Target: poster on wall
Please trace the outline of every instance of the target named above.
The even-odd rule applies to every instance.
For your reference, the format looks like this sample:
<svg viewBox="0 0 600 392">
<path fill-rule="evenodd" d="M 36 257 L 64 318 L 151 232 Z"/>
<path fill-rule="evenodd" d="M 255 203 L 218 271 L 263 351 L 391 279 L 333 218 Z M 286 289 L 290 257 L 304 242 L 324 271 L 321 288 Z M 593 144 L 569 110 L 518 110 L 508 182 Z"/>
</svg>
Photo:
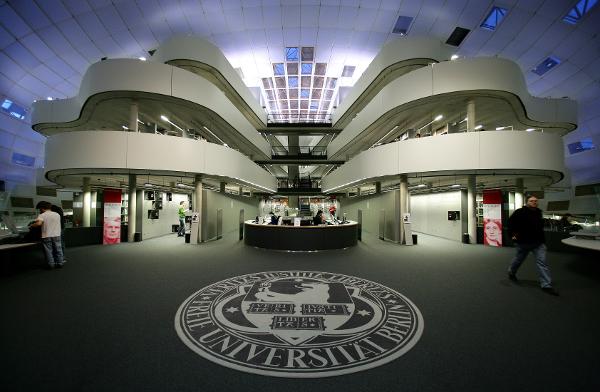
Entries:
<svg viewBox="0 0 600 392">
<path fill-rule="evenodd" d="M 484 244 L 489 246 L 502 247 L 502 221 L 501 217 L 502 199 L 502 192 L 499 190 L 483 190 L 483 220 Z"/>
<path fill-rule="evenodd" d="M 121 190 L 115 189 L 104 189 L 104 208 L 103 231 L 103 244 L 116 244 L 120 243 L 121 237 Z"/>
</svg>

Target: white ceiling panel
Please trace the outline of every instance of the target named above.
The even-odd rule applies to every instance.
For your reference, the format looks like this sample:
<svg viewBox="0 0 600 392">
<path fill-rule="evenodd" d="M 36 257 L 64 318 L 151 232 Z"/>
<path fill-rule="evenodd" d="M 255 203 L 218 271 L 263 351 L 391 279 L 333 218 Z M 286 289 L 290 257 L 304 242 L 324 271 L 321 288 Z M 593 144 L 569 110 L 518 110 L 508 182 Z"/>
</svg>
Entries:
<svg viewBox="0 0 600 392">
<path fill-rule="evenodd" d="M 490 7 L 492 1 L 486 0 L 470 0 L 467 4 L 463 9 L 458 20 L 458 26 L 469 29 L 473 30 L 479 27 Z"/>
<path fill-rule="evenodd" d="M 321 26 L 333 25 L 337 25 L 339 12 L 339 7 L 331 6 L 322 6 L 320 9 L 318 23 Z"/>
<path fill-rule="evenodd" d="M 552 51 L 556 56 L 562 59 L 567 59 L 573 55 L 581 46 L 585 42 L 592 38 L 588 34 L 584 32 L 579 30 L 575 30 L 570 33 L 559 42 L 557 47 Z"/>
<path fill-rule="evenodd" d="M 206 13 L 217 12 L 222 12 L 221 0 L 201 0 L 202 6 Z"/>
<path fill-rule="evenodd" d="M 61 56 L 71 67 L 79 73 L 83 74 L 89 66 L 91 64 L 87 60 L 76 51 L 74 50 L 68 52 L 62 53 Z"/>
<path fill-rule="evenodd" d="M 299 28 L 301 24 L 301 10 L 299 6 L 291 6 L 287 7 L 282 7 L 282 21 L 283 25 L 287 28 Z"/>
<path fill-rule="evenodd" d="M 225 19 L 227 23 L 229 30 L 235 32 L 242 31 L 245 27 L 245 23 L 243 15 L 241 8 L 227 9 L 224 11 Z"/>
<path fill-rule="evenodd" d="M 104 26 L 109 32 L 120 31 L 126 29 L 127 27 L 121 18 L 117 11 L 113 5 L 109 5 L 98 9 L 94 11 Z M 170 9 L 174 10 L 179 7 L 174 6 Z"/>
<path fill-rule="evenodd" d="M 102 38 L 95 40 L 95 42 L 99 49 L 104 53 L 106 57 L 113 58 L 121 57 L 123 55 L 123 51 L 121 47 L 116 43 L 112 36 L 107 36 Z"/>
<path fill-rule="evenodd" d="M 394 29 L 395 23 L 397 19 L 397 14 L 386 9 L 380 9 L 378 11 L 372 27 L 375 32 L 389 33 Z"/>
<path fill-rule="evenodd" d="M 582 71 L 595 80 L 600 81 L 600 58 L 596 58 L 593 62 L 586 66 Z"/>
<path fill-rule="evenodd" d="M 222 34 L 228 32 L 226 21 L 223 12 L 205 12 L 206 20 L 210 28 L 211 34 Z"/>
<path fill-rule="evenodd" d="M 536 11 L 537 14 L 543 15 L 551 19 L 558 19 L 564 17 L 568 13 L 569 9 L 573 6 L 574 2 L 572 1 L 544 1 L 539 7 Z"/>
<path fill-rule="evenodd" d="M 145 24 L 143 17 L 143 15 L 135 2 L 123 1 L 115 3 L 115 6 L 117 11 L 127 27 L 130 28 L 139 24 Z"/>
<path fill-rule="evenodd" d="M 301 24 L 302 28 L 314 28 L 318 26 L 319 20 L 319 12 L 320 10 L 318 6 L 303 6 L 300 10 L 300 16 Z"/>
<path fill-rule="evenodd" d="M 38 79 L 43 81 L 50 86 L 55 86 L 63 82 L 64 82 L 64 78 L 63 78 L 43 64 L 42 64 L 37 67 L 31 71 L 31 74 Z"/>
<path fill-rule="evenodd" d="M 353 29 L 358 13 L 358 9 L 353 7 L 341 6 L 343 7 L 339 7 L 339 11 L 337 23 L 337 28 L 344 29 Z M 325 26 L 330 27 L 335 27 L 334 21 L 332 21 L 331 25 L 325 23 Z"/>
<path fill-rule="evenodd" d="M 316 29 L 312 28 L 301 28 L 301 35 L 299 43 L 302 46 L 315 46 L 317 39 L 317 35 L 318 31 Z"/>
<path fill-rule="evenodd" d="M 11 34 L 17 38 L 20 38 L 32 32 L 31 28 L 13 9 L 10 5 L 6 4 L 0 6 L 0 22 Z"/>
<path fill-rule="evenodd" d="M 52 23 L 51 21 L 38 6 L 35 2 L 29 1 L 18 1 L 14 2 L 11 2 L 11 6 L 16 12 L 33 30 L 37 30 L 48 26 Z"/>
<path fill-rule="evenodd" d="M 558 95 L 565 96 L 569 97 L 573 99 L 577 99 L 578 95 L 587 87 L 594 84 L 593 79 L 589 77 L 589 76 L 582 72 L 577 72 L 555 87 L 556 93 Z"/>
<path fill-rule="evenodd" d="M 270 28 L 282 28 L 282 8 L 278 6 L 268 6 L 262 7 L 262 17 L 259 16 L 253 21 L 249 19 L 246 20 L 246 28 L 255 28 L 255 25 L 263 23 L 265 27 Z M 252 7 L 251 10 L 259 7 Z"/>
<path fill-rule="evenodd" d="M 57 23 L 65 19 L 72 17 L 71 13 L 65 7 L 60 0 L 36 0 L 36 2 L 46 15 L 55 23 Z"/>
<path fill-rule="evenodd" d="M 14 80 L 18 80 L 26 75 L 26 71 L 3 52 L 0 53 L 0 72 L 5 75 L 5 76 Z"/>
<path fill-rule="evenodd" d="M 32 54 L 27 48 L 23 46 L 20 42 L 16 41 L 10 45 L 5 48 L 4 52 L 12 59 L 24 69 L 28 70 L 36 67 L 42 62 Z"/>
<path fill-rule="evenodd" d="M 23 45 L 33 54 L 42 61 L 45 61 L 57 55 L 50 48 L 35 34 L 31 34 L 20 40 Z"/>
<path fill-rule="evenodd" d="M 144 24 L 138 24 L 138 25 L 129 29 L 129 30 L 135 39 L 142 48 L 147 51 L 148 50 L 154 49 L 158 47 L 158 42 L 155 38 L 152 32 L 148 26 Z"/>
<path fill-rule="evenodd" d="M 76 19 L 80 26 L 84 26 L 85 30 L 90 38 L 94 41 L 99 38 L 105 37 L 109 34 L 108 32 L 98 17 L 94 12 L 91 11 L 86 13 L 76 16 L 75 20 Z"/>
<path fill-rule="evenodd" d="M 75 75 L 80 75 L 75 71 L 71 67 L 59 57 L 55 57 L 45 62 L 47 63 L 45 64 L 52 70 L 63 78 L 67 79 Z"/>
<path fill-rule="evenodd" d="M 28 74 L 20 80 L 18 82 L 19 85 L 31 92 L 39 92 L 43 96 L 49 95 L 51 88 L 47 85 L 32 75 Z"/>
<path fill-rule="evenodd" d="M 91 6 L 92 8 L 97 9 L 101 8 L 107 5 L 111 4 L 111 0 L 87 0 Z"/>
<path fill-rule="evenodd" d="M 377 15 L 377 9 L 373 8 L 359 8 L 359 11 L 353 25 L 354 29 L 358 31 L 370 31 L 374 23 L 375 19 Z"/>
<path fill-rule="evenodd" d="M 15 40 L 14 36 L 7 31 L 1 26 L 0 27 L 0 49 L 3 49 L 10 44 L 15 41 Z"/>
<path fill-rule="evenodd" d="M 592 62 L 600 57 L 600 38 L 598 37 L 594 39 L 583 43 L 583 44 L 578 50 L 575 54 L 569 57 L 569 61 L 573 64 L 582 68 L 585 67 Z"/>
<path fill-rule="evenodd" d="M 92 9 L 88 3 L 87 1 L 75 0 L 61 0 L 65 5 L 69 12 L 74 15 L 78 15 L 92 11 Z"/>
</svg>

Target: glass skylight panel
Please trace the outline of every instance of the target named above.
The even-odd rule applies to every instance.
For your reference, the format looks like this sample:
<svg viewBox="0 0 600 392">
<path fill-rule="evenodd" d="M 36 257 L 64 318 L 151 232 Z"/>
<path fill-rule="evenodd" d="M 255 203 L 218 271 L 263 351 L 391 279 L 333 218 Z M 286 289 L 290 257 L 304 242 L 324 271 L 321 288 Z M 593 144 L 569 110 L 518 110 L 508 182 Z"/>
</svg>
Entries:
<svg viewBox="0 0 600 392">
<path fill-rule="evenodd" d="M 568 144 L 568 148 L 571 155 L 574 154 L 580 153 L 585 151 L 592 150 L 596 148 L 594 144 L 593 143 L 591 138 L 585 138 L 581 140 L 580 141 Z"/>
<path fill-rule="evenodd" d="M 24 154 L 16 153 L 18 152 L 13 152 L 11 160 L 12 163 L 17 165 L 29 167 L 33 167 L 35 163 L 35 158 Z"/>
<path fill-rule="evenodd" d="M 277 92 L 277 98 L 280 99 L 287 99 L 287 90 L 285 89 L 278 89 Z"/>
<path fill-rule="evenodd" d="M 297 99 L 298 97 L 298 90 L 296 89 L 290 89 L 289 92 L 289 98 L 292 99 Z"/>
<path fill-rule="evenodd" d="M 301 87 L 306 88 L 310 88 L 311 82 L 311 77 L 309 76 L 305 76 L 301 77 Z"/>
<path fill-rule="evenodd" d="M 562 62 L 557 57 L 551 56 L 545 59 L 531 71 L 540 76 L 544 75 L 547 72 Z"/>
<path fill-rule="evenodd" d="M 287 110 L 289 108 L 287 100 L 285 101 L 280 101 L 280 108 L 283 110 Z"/>
<path fill-rule="evenodd" d="M 288 84 L 290 88 L 297 88 L 298 86 L 298 77 L 289 77 L 288 80 Z"/>
<path fill-rule="evenodd" d="M 290 100 L 290 108 L 293 109 L 298 109 L 298 100 Z"/>
<path fill-rule="evenodd" d="M 302 47 L 301 51 L 302 61 L 313 61 L 314 59 L 314 47 Z"/>
<path fill-rule="evenodd" d="M 273 83 L 271 78 L 262 78 L 263 88 L 266 89 L 272 89 L 273 87 Z"/>
<path fill-rule="evenodd" d="M 312 95 L 313 99 L 319 99 L 321 98 L 321 94 L 322 90 L 320 89 L 313 89 L 312 91 Z"/>
<path fill-rule="evenodd" d="M 313 86 L 315 88 L 322 88 L 324 84 L 324 78 L 322 77 L 314 77 Z"/>
<path fill-rule="evenodd" d="M 333 92 L 335 91 L 331 90 L 325 90 L 325 94 L 324 99 L 329 100 L 333 97 Z"/>
<path fill-rule="evenodd" d="M 344 66 L 342 74 L 342 77 L 352 77 L 356 67 L 354 66 Z"/>
<path fill-rule="evenodd" d="M 569 12 L 563 19 L 564 22 L 575 25 L 582 19 L 584 15 L 588 13 L 592 7 L 596 4 L 598 0 L 580 0 Z"/>
<path fill-rule="evenodd" d="M 270 90 L 265 90 L 267 97 L 268 100 L 273 100 L 275 99 L 274 95 L 273 90 L 268 89 Z"/>
<path fill-rule="evenodd" d="M 0 106 L 1 110 L 3 111 L 11 116 L 12 116 L 21 120 L 24 120 L 26 115 L 26 109 L 10 100 L 5 98 Z"/>
<path fill-rule="evenodd" d="M 284 77 L 276 77 L 275 79 L 276 87 L 279 88 L 286 88 L 286 82 Z"/>
<path fill-rule="evenodd" d="M 480 27 L 493 31 L 494 31 L 501 22 L 506 15 L 507 9 L 505 8 L 494 6 Z"/>
<path fill-rule="evenodd" d="M 287 71 L 288 75 L 298 75 L 298 63 L 287 63 Z"/>
<path fill-rule="evenodd" d="M 301 73 L 304 75 L 310 75 L 312 72 L 313 64 L 311 63 L 302 63 L 301 68 Z"/>
<path fill-rule="evenodd" d="M 301 100 L 300 103 L 300 109 L 308 109 L 308 104 L 309 104 L 308 100 Z"/>
<path fill-rule="evenodd" d="M 326 75 L 327 65 L 326 63 L 316 63 L 315 67 L 315 71 L 314 74 L 317 75 Z"/>
<path fill-rule="evenodd" d="M 304 89 L 300 90 L 300 97 L 303 98 L 309 98 L 310 94 L 310 90 L 308 89 Z"/>
<path fill-rule="evenodd" d="M 338 78 L 327 78 L 327 81 L 326 88 L 333 89 L 336 87 L 337 79 Z"/>
<path fill-rule="evenodd" d="M 402 16 L 399 16 L 393 29 L 392 33 L 403 35 L 406 35 L 409 29 L 413 19 L 412 17 L 404 16 L 400 15 Z"/>
<path fill-rule="evenodd" d="M 284 75 L 285 70 L 284 69 L 284 64 L 282 63 L 274 63 L 273 66 L 274 75 Z"/>
<path fill-rule="evenodd" d="M 289 61 L 298 61 L 299 59 L 299 54 L 298 47 L 286 47 L 286 60 Z"/>
</svg>

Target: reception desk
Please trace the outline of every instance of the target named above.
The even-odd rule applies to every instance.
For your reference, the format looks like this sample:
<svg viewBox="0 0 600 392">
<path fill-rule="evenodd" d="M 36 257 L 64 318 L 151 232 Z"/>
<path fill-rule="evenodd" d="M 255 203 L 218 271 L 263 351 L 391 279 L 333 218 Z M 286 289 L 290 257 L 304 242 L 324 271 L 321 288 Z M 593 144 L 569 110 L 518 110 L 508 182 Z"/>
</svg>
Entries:
<svg viewBox="0 0 600 392">
<path fill-rule="evenodd" d="M 336 225 L 303 226 L 273 225 L 258 224 L 247 220 L 244 224 L 244 241 L 246 245 L 262 248 L 278 250 L 301 251 L 313 251 L 333 249 L 340 249 L 355 246 L 357 242 L 358 227 L 357 222 L 351 221 L 347 223 Z"/>
</svg>

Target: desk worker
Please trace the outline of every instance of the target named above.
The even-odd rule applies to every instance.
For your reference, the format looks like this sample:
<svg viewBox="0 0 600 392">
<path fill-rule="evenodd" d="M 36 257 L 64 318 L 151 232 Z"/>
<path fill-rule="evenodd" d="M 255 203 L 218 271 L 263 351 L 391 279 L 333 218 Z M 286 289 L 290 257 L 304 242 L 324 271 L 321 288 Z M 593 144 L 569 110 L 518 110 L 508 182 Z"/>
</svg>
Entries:
<svg viewBox="0 0 600 392">
<path fill-rule="evenodd" d="M 47 269 L 62 268 L 63 264 L 63 256 L 61 242 L 61 223 L 60 216 L 58 213 L 51 211 L 52 204 L 46 201 L 40 201 L 36 206 L 40 213 L 35 222 L 30 225 L 33 227 L 41 227 L 41 235 L 43 247 L 48 265 Z"/>
<path fill-rule="evenodd" d="M 325 219 L 323 215 L 323 211 L 322 210 L 318 210 L 318 211 L 314 218 L 313 219 L 313 225 L 319 225 L 325 223 Z"/>
<path fill-rule="evenodd" d="M 277 216 L 272 212 L 269 213 L 270 217 L 270 225 L 277 225 L 278 223 L 279 217 Z"/>
</svg>

